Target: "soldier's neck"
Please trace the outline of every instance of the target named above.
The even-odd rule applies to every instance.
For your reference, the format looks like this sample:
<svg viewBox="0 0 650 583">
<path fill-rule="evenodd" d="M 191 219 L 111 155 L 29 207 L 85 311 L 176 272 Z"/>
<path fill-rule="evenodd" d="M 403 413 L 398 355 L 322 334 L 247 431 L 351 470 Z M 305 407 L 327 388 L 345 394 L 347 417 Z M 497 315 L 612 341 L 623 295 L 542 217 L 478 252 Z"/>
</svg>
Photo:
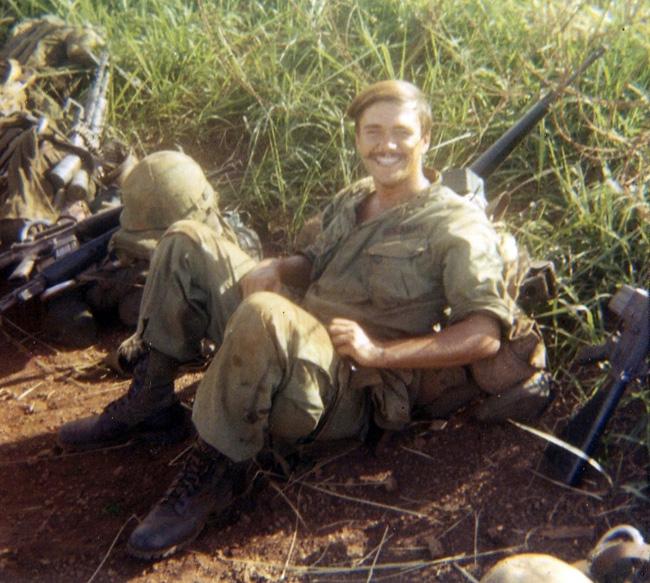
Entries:
<svg viewBox="0 0 650 583">
<path fill-rule="evenodd" d="M 401 184 L 394 187 L 375 183 L 375 192 L 368 197 L 361 206 L 358 212 L 358 222 L 362 223 L 375 217 L 388 210 L 411 200 L 421 192 L 431 185 L 429 181 L 423 174 L 419 179 L 407 184 Z"/>
</svg>

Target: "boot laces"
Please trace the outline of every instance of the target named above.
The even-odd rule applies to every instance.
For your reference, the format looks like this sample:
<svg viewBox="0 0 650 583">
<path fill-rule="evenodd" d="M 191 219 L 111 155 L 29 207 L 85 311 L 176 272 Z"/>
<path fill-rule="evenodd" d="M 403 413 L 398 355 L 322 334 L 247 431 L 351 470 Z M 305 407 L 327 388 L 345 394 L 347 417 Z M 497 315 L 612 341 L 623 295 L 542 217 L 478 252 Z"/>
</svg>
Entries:
<svg viewBox="0 0 650 583">
<path fill-rule="evenodd" d="M 218 465 L 218 460 L 201 451 L 196 445 L 192 450 L 185 460 L 182 468 L 173 481 L 169 488 L 162 497 L 160 503 L 164 505 L 168 504 L 173 505 L 178 501 L 192 496 L 201 489 L 206 482 L 212 481 Z"/>
<path fill-rule="evenodd" d="M 141 379 L 145 378 L 147 366 L 147 359 L 141 359 L 136 365 L 133 376 L 133 380 L 126 394 L 113 401 L 106 406 L 104 410 L 107 413 L 115 415 L 123 411 L 131 409 L 132 403 L 141 391 L 144 383 Z"/>
</svg>

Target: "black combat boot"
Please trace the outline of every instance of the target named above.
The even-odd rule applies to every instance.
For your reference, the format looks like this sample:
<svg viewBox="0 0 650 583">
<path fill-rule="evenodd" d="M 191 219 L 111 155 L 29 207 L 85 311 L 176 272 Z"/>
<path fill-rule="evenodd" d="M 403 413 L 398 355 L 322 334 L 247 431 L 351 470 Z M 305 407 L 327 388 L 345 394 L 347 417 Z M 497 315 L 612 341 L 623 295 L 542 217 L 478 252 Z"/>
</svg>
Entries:
<svg viewBox="0 0 650 583">
<path fill-rule="evenodd" d="M 235 463 L 199 438 L 186 458 L 182 468 L 164 495 L 130 536 L 127 546 L 127 552 L 137 558 L 151 560 L 163 558 L 185 547 L 199 535 L 211 513 L 223 511 L 231 505 L 235 498 L 244 492 L 246 483 L 246 471 L 250 466 L 249 462 Z"/>
<path fill-rule="evenodd" d="M 190 414 L 178 401 L 174 393 L 174 378 L 178 365 L 177 361 L 153 349 L 149 349 L 139 359 L 135 367 L 131 384 L 127 393 L 106 406 L 102 413 L 67 423 L 60 428 L 58 435 L 58 444 L 67 451 L 89 450 L 127 442 L 133 438 L 137 438 L 166 443 L 179 441 L 188 436 L 191 430 Z"/>
</svg>

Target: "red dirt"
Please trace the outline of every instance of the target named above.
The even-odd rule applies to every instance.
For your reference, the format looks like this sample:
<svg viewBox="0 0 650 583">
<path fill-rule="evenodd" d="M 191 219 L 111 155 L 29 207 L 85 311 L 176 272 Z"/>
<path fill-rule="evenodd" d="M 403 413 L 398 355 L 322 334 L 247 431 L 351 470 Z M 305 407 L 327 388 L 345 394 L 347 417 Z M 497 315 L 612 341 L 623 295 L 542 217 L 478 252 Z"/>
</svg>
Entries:
<svg viewBox="0 0 650 583">
<path fill-rule="evenodd" d="M 100 452 L 65 455 L 55 445 L 56 429 L 64 422 L 98 410 L 127 388 L 129 382 L 94 366 L 126 333 L 125 329 L 102 328 L 96 345 L 80 350 L 54 350 L 6 322 L 0 332 L 0 494 L 4 519 L 0 523 L 0 580 L 5 581 L 68 581 L 134 581 L 221 581 L 332 580 L 469 581 L 464 571 L 478 579 L 495 560 L 515 550 L 551 552 L 570 562 L 585 557 L 600 535 L 612 525 L 629 522 L 648 534 L 650 513 L 629 486 L 647 481 L 648 458 L 644 448 L 624 440 L 611 440 L 606 463 L 616 486 L 608 489 L 603 481 L 589 486 L 598 496 L 563 489 L 535 475 L 544 443 L 513 425 L 483 427 L 460 415 L 447 422 L 420 421 L 402 434 L 385 437 L 375 449 L 363 444 L 338 444 L 321 453 L 319 468 L 298 467 L 288 481 L 271 477 L 253 502 L 242 504 L 228 521 L 213 522 L 186 552 L 152 564 L 129 558 L 124 548 L 129 533 L 166 488 L 177 470 L 177 457 L 189 443 L 163 447 L 135 444 Z M 637 424 L 641 414 L 639 399 L 618 411 L 611 431 L 622 433 Z M 560 397 L 537 426 L 550 429 L 571 403 L 570 397 Z M 188 404 L 200 373 L 185 374 L 177 384 Z"/>
</svg>

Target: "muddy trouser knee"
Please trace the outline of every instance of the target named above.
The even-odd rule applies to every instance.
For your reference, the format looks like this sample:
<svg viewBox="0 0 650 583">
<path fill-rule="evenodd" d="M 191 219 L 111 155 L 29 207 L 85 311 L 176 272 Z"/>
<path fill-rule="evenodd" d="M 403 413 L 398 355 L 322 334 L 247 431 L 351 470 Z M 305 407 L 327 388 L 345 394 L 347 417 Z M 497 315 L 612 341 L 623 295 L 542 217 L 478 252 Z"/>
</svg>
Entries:
<svg viewBox="0 0 650 583">
<path fill-rule="evenodd" d="M 223 343 L 200 384 L 193 407 L 193 421 L 201 438 L 233 460 L 242 461 L 254 457 L 268 442 L 268 437 L 277 438 L 285 443 L 298 442 L 312 434 L 327 410 L 327 427 L 323 429 L 328 439 L 357 437 L 365 425 L 367 415 L 365 397 L 362 391 L 350 391 L 339 383 L 337 378 L 340 362 L 325 327 L 306 311 L 280 295 L 268 292 L 260 292 L 250 296 L 238 308 L 228 323 Z"/>
<path fill-rule="evenodd" d="M 218 344 L 222 342 L 226 323 L 241 301 L 241 295 L 238 282 L 257 263 L 236 245 L 218 235 L 206 225 L 192 221 L 180 221 L 171 226 L 159 243 L 154 254 L 143 294 L 137 333 L 149 344 L 161 352 L 183 362 L 199 357 L 201 340 L 207 338 Z"/>
</svg>

